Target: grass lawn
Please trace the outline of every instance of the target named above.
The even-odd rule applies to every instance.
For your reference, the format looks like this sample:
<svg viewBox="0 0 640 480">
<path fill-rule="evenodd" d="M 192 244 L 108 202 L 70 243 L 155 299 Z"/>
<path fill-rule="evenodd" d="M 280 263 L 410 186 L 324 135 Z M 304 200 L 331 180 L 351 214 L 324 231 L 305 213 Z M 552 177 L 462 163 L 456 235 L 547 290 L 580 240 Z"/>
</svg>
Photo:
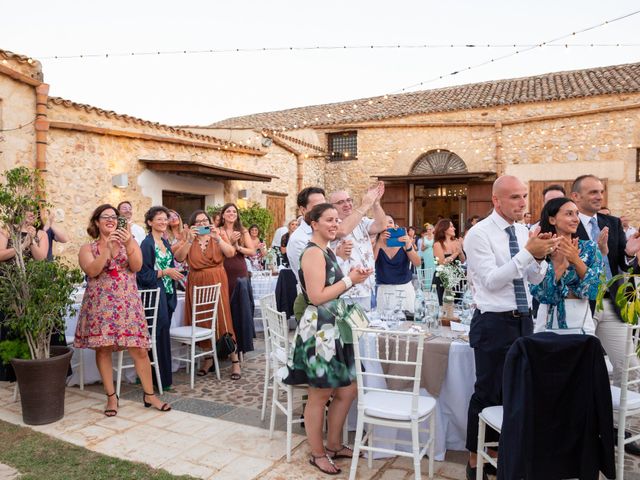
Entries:
<svg viewBox="0 0 640 480">
<path fill-rule="evenodd" d="M 93 480 L 132 479 L 154 479 L 158 480 L 171 479 L 193 479 L 189 476 L 174 476 L 163 470 L 153 468 L 144 464 L 132 462 L 111 457 L 64 442 L 27 428 L 0 421 L 0 462 L 15 468 L 21 475 L 20 480 L 62 480 L 89 479 Z"/>
</svg>

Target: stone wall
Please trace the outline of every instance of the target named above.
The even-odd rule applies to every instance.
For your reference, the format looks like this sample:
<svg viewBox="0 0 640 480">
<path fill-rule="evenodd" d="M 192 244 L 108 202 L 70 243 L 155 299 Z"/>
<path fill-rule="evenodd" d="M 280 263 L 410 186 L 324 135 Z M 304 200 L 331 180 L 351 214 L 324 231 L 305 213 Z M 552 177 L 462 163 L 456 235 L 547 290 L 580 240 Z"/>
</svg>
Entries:
<svg viewBox="0 0 640 480">
<path fill-rule="evenodd" d="M 35 131 L 34 124 L 36 109 L 36 98 L 35 87 L 18 81 L 0 73 L 0 172 L 18 165 L 34 167 L 36 154 L 35 143 Z"/>
</svg>

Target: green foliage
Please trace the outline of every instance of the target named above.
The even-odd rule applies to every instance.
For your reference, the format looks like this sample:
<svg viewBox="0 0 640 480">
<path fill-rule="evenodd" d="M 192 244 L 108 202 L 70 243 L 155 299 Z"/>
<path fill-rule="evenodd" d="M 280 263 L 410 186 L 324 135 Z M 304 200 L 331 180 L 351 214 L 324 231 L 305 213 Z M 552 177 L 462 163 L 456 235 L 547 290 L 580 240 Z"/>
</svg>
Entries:
<svg viewBox="0 0 640 480">
<path fill-rule="evenodd" d="M 244 227 L 249 228 L 253 223 L 259 226 L 261 238 L 265 238 L 267 233 L 273 222 L 273 217 L 270 211 L 256 203 L 252 203 L 247 208 L 238 207 L 239 216 Z M 221 211 L 222 207 L 221 205 L 207 207 L 207 212 L 212 218 Z"/>
<path fill-rule="evenodd" d="M 0 363 L 9 364 L 10 360 L 15 358 L 22 359 L 30 359 L 30 353 L 28 345 L 24 340 L 14 339 L 12 340 L 5 340 L 0 342 Z"/>
<path fill-rule="evenodd" d="M 39 359 L 49 358 L 49 345 L 51 336 L 64 328 L 64 318 L 73 302 L 71 295 L 76 284 L 81 282 L 83 277 L 79 269 L 70 267 L 59 260 L 50 262 L 42 261 L 24 261 L 21 229 L 28 212 L 37 212 L 39 208 L 47 206 L 41 194 L 44 190 L 42 180 L 37 171 L 22 166 L 4 172 L 5 183 L 0 183 L 0 224 L 9 235 L 16 252 L 14 259 L 0 263 L 0 308 L 5 314 L 7 326 L 22 339 L 26 340 L 32 358 Z"/>
<path fill-rule="evenodd" d="M 635 285 L 635 280 L 640 279 L 640 275 L 636 274 L 632 274 L 630 269 L 629 273 L 619 274 L 613 277 L 608 281 L 601 281 L 596 299 L 596 311 L 603 311 L 603 299 L 606 292 L 615 284 L 618 286 L 614 301 L 616 305 L 620 310 L 621 317 L 627 324 L 637 325 L 640 318 L 640 288 Z"/>
</svg>

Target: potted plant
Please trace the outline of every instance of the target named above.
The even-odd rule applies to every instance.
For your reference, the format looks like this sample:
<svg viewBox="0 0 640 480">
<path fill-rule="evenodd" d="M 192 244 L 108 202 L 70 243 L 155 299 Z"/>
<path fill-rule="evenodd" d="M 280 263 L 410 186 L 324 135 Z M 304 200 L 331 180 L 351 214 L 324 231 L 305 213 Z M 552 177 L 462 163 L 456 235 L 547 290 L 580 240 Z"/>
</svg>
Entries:
<svg viewBox="0 0 640 480">
<path fill-rule="evenodd" d="M 0 263 L 0 310 L 5 314 L 4 323 L 17 339 L 28 346 L 30 359 L 12 358 L 11 363 L 15 371 L 20 391 L 23 419 L 26 424 L 36 425 L 54 422 L 64 415 L 65 381 L 72 352 L 68 347 L 50 347 L 51 338 L 64 330 L 64 320 L 74 302 L 72 296 L 75 286 L 83 280 L 79 269 L 71 267 L 60 260 L 48 261 L 25 261 L 21 229 L 28 212 L 36 212 L 46 205 L 42 196 L 42 182 L 37 172 L 24 167 L 18 167 L 4 172 L 4 183 L 0 184 L 0 224 L 4 233 L 8 234 L 16 251 L 15 258 Z M 5 351 L 12 349 L 5 345 Z"/>
<path fill-rule="evenodd" d="M 613 276 L 609 281 L 601 281 L 596 299 L 596 311 L 603 311 L 603 300 L 605 293 L 615 286 L 615 296 L 613 302 L 621 317 L 625 322 L 631 325 L 637 325 L 640 318 L 640 274 L 633 274 L 631 269 L 628 273 L 623 273 Z"/>
</svg>

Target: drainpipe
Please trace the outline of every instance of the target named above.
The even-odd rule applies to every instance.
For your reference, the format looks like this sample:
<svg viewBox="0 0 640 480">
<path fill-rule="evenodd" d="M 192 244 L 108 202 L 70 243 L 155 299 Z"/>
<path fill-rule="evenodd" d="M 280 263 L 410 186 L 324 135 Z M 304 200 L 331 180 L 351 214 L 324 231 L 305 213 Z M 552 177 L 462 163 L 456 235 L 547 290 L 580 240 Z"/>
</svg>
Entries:
<svg viewBox="0 0 640 480">
<path fill-rule="evenodd" d="M 505 166 L 502 157 L 502 124 L 499 120 L 495 124 L 495 131 L 496 139 L 495 143 L 496 145 L 495 156 L 496 172 L 497 176 L 502 176 L 505 172 Z"/>
<path fill-rule="evenodd" d="M 300 192 L 303 188 L 303 161 L 306 156 L 306 154 L 305 154 L 300 153 L 296 155 L 297 163 L 297 192 Z"/>
<path fill-rule="evenodd" d="M 46 171 L 47 165 L 46 159 L 47 141 L 49 126 L 49 121 L 47 117 L 47 108 L 49 85 L 44 83 L 43 83 L 36 87 L 36 117 L 35 122 L 36 144 L 36 169 L 41 172 Z"/>
</svg>

